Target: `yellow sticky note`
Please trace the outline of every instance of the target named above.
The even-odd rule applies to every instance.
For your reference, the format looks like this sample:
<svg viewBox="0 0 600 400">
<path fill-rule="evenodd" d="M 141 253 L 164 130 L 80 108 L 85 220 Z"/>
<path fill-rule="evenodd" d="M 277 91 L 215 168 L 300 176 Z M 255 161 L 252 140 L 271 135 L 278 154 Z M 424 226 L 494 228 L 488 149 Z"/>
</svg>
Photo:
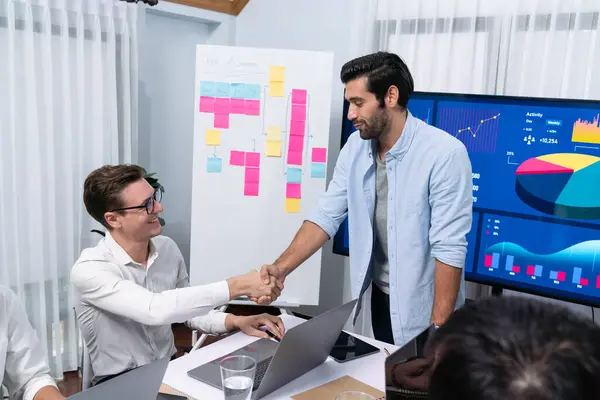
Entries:
<svg viewBox="0 0 600 400">
<path fill-rule="evenodd" d="M 289 213 L 296 213 L 300 212 L 300 199 L 290 198 L 286 198 L 286 209 L 285 211 Z"/>
<path fill-rule="evenodd" d="M 220 144 L 220 131 L 218 130 L 207 130 L 206 133 L 206 145 L 213 146 L 219 146 Z"/>
<path fill-rule="evenodd" d="M 269 95 L 272 97 L 283 97 L 284 95 L 284 83 L 282 82 L 275 82 L 271 81 L 270 83 L 269 81 Z"/>
<path fill-rule="evenodd" d="M 277 126 L 268 126 L 267 129 L 267 140 L 270 141 L 281 141 L 282 139 L 282 128 Z"/>
<path fill-rule="evenodd" d="M 281 157 L 281 142 L 279 141 L 267 141 L 266 144 L 266 155 L 270 157 Z"/>
<path fill-rule="evenodd" d="M 269 81 L 283 82 L 284 80 L 285 71 L 285 67 L 281 66 L 271 66 L 270 69 L 270 77 Z"/>
</svg>

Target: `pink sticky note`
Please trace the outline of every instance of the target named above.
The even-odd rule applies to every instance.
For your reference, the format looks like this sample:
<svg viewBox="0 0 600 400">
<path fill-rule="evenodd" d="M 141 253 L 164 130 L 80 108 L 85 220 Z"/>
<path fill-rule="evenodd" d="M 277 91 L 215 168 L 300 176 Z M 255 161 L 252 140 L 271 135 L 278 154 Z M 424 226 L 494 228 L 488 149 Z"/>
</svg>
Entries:
<svg viewBox="0 0 600 400">
<path fill-rule="evenodd" d="M 228 129 L 229 127 L 229 114 L 215 114 L 214 117 L 214 127 L 217 128 Z"/>
<path fill-rule="evenodd" d="M 215 114 L 228 114 L 231 112 L 230 103 L 230 99 L 226 98 L 216 98 L 215 101 L 214 106 L 214 110 Z"/>
<path fill-rule="evenodd" d="M 306 119 L 306 105 L 302 105 L 296 104 L 292 106 L 292 113 L 291 120 L 294 121 L 305 121 Z"/>
<path fill-rule="evenodd" d="M 230 109 L 232 114 L 245 114 L 246 108 L 244 99 L 231 99 L 230 102 Z"/>
<path fill-rule="evenodd" d="M 245 164 L 245 152 L 239 151 L 231 151 L 230 154 L 230 164 L 236 166 L 244 166 Z"/>
<path fill-rule="evenodd" d="M 289 150 L 288 152 L 287 163 L 291 165 L 302 165 L 302 152 L 294 151 Z"/>
<path fill-rule="evenodd" d="M 260 153 L 254 152 L 247 152 L 246 155 L 246 164 L 244 164 L 248 167 L 259 167 L 260 165 Z"/>
<path fill-rule="evenodd" d="M 296 183 L 287 183 L 286 188 L 286 198 L 290 198 L 299 199 L 301 198 L 301 185 Z"/>
<path fill-rule="evenodd" d="M 259 192 L 259 184 L 257 183 L 246 182 L 244 186 L 244 195 L 247 196 L 258 196 Z"/>
<path fill-rule="evenodd" d="M 245 101 L 246 111 L 246 115 L 250 115 L 259 116 L 260 114 L 260 101 L 258 100 L 247 100 Z"/>
<path fill-rule="evenodd" d="M 246 167 L 245 170 L 245 183 L 258 183 L 260 174 L 259 172 L 259 168 L 253 167 Z"/>
<path fill-rule="evenodd" d="M 292 104 L 306 104 L 307 102 L 307 91 L 302 89 L 292 89 Z"/>
<path fill-rule="evenodd" d="M 302 136 L 290 136 L 289 145 L 289 151 L 300 152 L 304 151 L 303 145 L 304 147 L 304 137 Z"/>
<path fill-rule="evenodd" d="M 212 97 L 200 96 L 199 112 L 204 113 L 213 113 L 214 111 L 214 105 L 215 99 Z"/>
<path fill-rule="evenodd" d="M 292 119 L 290 126 L 290 135 L 297 136 L 304 136 L 305 132 L 305 128 L 306 122 L 304 121 L 293 121 Z"/>
<path fill-rule="evenodd" d="M 324 163 L 326 162 L 326 158 L 327 150 L 326 148 L 313 148 L 312 151 L 312 162 L 320 162 Z"/>
</svg>

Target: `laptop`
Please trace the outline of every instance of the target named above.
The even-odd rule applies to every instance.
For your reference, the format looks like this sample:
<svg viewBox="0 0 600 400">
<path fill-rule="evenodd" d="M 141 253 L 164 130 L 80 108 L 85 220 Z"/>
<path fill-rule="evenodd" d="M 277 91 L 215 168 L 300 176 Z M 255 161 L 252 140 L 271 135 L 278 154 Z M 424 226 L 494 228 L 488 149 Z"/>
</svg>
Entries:
<svg viewBox="0 0 600 400">
<path fill-rule="evenodd" d="M 350 316 L 357 302 L 355 299 L 339 307 L 332 309 L 288 330 L 279 343 L 270 339 L 261 339 L 215 360 L 188 371 L 188 376 L 217 388 L 222 389 L 220 366 L 220 361 L 232 355 L 249 355 L 257 361 L 253 390 L 252 399 L 259 399 L 308 372 L 326 361 L 344 325 Z"/>
<path fill-rule="evenodd" d="M 386 394 L 386 400 L 407 400 L 426 399 L 428 396 L 428 391 L 431 361 L 426 354 L 426 345 L 429 340 L 435 331 L 433 323 L 399 349 L 388 356 L 385 362 Z"/>
<path fill-rule="evenodd" d="M 68 399 L 85 400 L 127 399 L 144 400 L 156 400 L 162 381 L 170 360 L 170 356 L 164 358 L 137 368 L 116 377 L 86 390 L 76 394 Z"/>
</svg>

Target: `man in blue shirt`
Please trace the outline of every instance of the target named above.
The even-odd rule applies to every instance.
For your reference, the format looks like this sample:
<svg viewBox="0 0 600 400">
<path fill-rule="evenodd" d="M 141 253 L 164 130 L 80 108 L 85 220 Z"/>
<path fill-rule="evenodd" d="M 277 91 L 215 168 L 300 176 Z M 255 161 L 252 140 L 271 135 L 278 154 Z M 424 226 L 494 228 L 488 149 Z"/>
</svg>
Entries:
<svg viewBox="0 0 600 400">
<path fill-rule="evenodd" d="M 371 305 L 373 330 L 376 339 L 402 345 L 432 323 L 440 326 L 464 300 L 464 281 L 463 270 L 466 253 L 466 235 L 471 228 L 472 210 L 472 174 L 470 161 L 465 146 L 454 137 L 413 117 L 406 107 L 414 89 L 413 80 L 406 64 L 395 54 L 380 52 L 355 59 L 342 66 L 341 79 L 346 88 L 345 97 L 351 104 L 347 115 L 359 132 L 351 135 L 339 155 L 332 180 L 314 212 L 303 224 L 290 245 L 272 265 L 263 265 L 261 273 L 266 282 L 269 274 L 282 280 L 332 238 L 348 214 L 352 296 L 359 299 L 354 321 L 361 310 L 363 293 L 372 286 Z"/>
</svg>

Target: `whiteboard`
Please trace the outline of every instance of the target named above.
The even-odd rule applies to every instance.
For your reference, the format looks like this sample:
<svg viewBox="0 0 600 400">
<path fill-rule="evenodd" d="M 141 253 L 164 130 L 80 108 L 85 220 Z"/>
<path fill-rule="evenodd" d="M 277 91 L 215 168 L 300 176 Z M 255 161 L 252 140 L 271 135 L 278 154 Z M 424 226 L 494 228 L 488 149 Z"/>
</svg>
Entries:
<svg viewBox="0 0 600 400">
<path fill-rule="evenodd" d="M 235 276 L 274 262 L 288 246 L 304 220 L 316 206 L 319 197 L 326 189 L 333 58 L 332 53 L 254 48 L 200 45 L 196 49 L 194 142 L 190 253 L 190 281 L 192 285 L 206 284 Z M 318 305 L 320 281 L 321 254 L 321 249 L 285 279 L 285 290 L 274 305 Z"/>
</svg>

